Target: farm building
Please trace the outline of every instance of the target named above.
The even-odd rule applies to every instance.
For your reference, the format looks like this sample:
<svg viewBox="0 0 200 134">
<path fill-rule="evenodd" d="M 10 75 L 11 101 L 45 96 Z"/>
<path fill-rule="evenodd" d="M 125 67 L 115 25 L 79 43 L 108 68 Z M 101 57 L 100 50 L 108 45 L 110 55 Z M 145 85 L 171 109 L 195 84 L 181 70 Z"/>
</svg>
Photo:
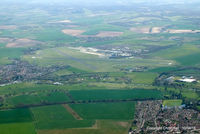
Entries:
<svg viewBox="0 0 200 134">
<path fill-rule="evenodd" d="M 179 78 L 179 81 L 184 82 L 193 83 L 191 82 L 196 82 L 197 80 L 192 77 L 192 76 L 188 78 L 188 77 L 183 76 L 180 80 Z"/>
</svg>

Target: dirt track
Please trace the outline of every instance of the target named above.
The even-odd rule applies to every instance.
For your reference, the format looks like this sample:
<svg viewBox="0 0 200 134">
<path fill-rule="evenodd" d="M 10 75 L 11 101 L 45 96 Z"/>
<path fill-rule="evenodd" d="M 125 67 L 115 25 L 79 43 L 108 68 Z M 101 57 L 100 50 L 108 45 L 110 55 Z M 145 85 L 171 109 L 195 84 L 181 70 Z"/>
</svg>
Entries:
<svg viewBox="0 0 200 134">
<path fill-rule="evenodd" d="M 79 113 L 77 113 L 67 104 L 63 104 L 63 108 L 64 106 L 67 110 L 67 111 L 71 113 L 73 117 L 77 120 L 84 120 L 77 114 Z"/>
</svg>

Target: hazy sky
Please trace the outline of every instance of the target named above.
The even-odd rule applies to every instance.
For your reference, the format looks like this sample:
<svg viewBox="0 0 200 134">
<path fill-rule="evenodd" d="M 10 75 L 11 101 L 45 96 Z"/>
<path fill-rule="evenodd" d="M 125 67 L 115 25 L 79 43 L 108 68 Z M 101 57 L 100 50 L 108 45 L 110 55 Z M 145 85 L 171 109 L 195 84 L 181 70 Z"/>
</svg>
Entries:
<svg viewBox="0 0 200 134">
<path fill-rule="evenodd" d="M 192 2 L 197 2 L 200 0 L 1 0 L 0 2 L 24 2 L 28 3 L 26 2 L 46 3 L 53 2 L 57 3 L 61 2 L 70 3 L 81 3 L 79 2 L 84 3 L 112 3 L 110 2 L 115 3 L 138 3 L 142 2 L 153 3 L 174 3 L 187 2 L 191 3 Z"/>
<path fill-rule="evenodd" d="M 37 3 L 44 4 L 53 4 L 55 3 L 60 4 L 64 3 L 70 5 L 80 5 L 78 6 L 84 5 L 88 5 L 93 6 L 91 5 L 98 6 L 103 6 L 103 5 L 107 6 L 118 5 L 126 6 L 134 5 L 136 3 L 142 3 L 154 5 L 167 4 L 181 4 L 194 3 L 199 2 L 200 4 L 200 0 L 0 0 L 0 4 L 4 3 L 2 2 L 7 2 L 13 4 L 17 3 L 32 4 L 39 4 Z"/>
</svg>

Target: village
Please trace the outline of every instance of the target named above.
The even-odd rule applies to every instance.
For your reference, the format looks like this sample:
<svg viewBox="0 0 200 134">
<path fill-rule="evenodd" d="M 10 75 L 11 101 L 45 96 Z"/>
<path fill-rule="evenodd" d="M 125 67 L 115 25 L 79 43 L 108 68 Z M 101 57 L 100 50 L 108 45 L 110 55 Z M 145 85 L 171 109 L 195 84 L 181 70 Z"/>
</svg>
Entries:
<svg viewBox="0 0 200 134">
<path fill-rule="evenodd" d="M 0 67 L 0 86 L 5 86 L 11 84 L 13 84 L 25 81 L 31 81 L 35 79 L 40 80 L 43 78 L 46 78 L 47 75 L 61 69 L 66 68 L 66 66 L 59 66 L 45 67 L 41 67 L 29 64 L 30 63 L 18 60 L 14 60 L 13 63 L 6 65 Z"/>
<path fill-rule="evenodd" d="M 200 131 L 200 114 L 198 111 L 191 109 L 186 109 L 184 105 L 179 107 L 175 106 L 169 107 L 163 107 L 163 102 L 162 100 L 158 100 L 156 101 L 141 101 L 137 102 L 135 115 L 134 120 L 132 126 L 134 126 L 130 129 L 129 134 L 151 133 L 161 134 L 172 133 L 186 133 L 184 134 L 199 133 Z"/>
</svg>

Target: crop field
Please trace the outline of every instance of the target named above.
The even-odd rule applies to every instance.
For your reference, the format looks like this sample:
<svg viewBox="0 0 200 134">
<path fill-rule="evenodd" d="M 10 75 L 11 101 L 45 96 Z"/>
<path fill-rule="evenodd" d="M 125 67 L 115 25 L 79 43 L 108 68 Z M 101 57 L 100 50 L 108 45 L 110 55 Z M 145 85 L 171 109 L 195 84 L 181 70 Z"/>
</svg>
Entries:
<svg viewBox="0 0 200 134">
<path fill-rule="evenodd" d="M 65 92 L 61 92 L 57 91 L 56 92 L 52 91 L 50 91 L 45 93 L 41 92 L 37 92 L 33 94 L 26 95 L 22 95 L 11 97 L 8 99 L 7 98 L 8 103 L 15 106 L 37 104 L 46 103 L 50 103 L 65 102 L 69 101 L 69 99 Z"/>
<path fill-rule="evenodd" d="M 89 120 L 100 119 L 107 119 L 124 120 L 130 120 L 134 118 L 134 113 L 135 103 L 133 102 L 129 102 L 127 103 L 108 103 L 84 104 L 74 104 L 70 105 L 79 115 L 85 119 L 91 119 Z"/>
<path fill-rule="evenodd" d="M 95 121 L 93 120 L 77 120 L 61 105 L 55 105 L 53 106 L 47 106 L 41 107 L 31 108 L 31 110 L 36 121 L 35 122 L 36 128 L 39 129 L 56 129 L 73 128 L 90 127 L 94 124 Z"/>
<path fill-rule="evenodd" d="M 38 133 L 41 134 L 95 134 L 93 133 L 98 134 L 103 134 L 107 133 L 112 134 L 126 134 L 129 128 L 130 121 L 124 121 L 108 120 L 98 120 L 97 123 L 97 128 L 96 126 L 93 128 L 86 128 L 80 129 L 82 128 L 74 129 L 75 128 L 71 129 L 54 130 L 39 130 Z"/>
<path fill-rule="evenodd" d="M 40 41 L 55 41 L 57 40 L 61 42 L 70 42 L 75 40 L 77 38 L 75 38 L 71 36 L 66 35 L 63 33 L 62 33 L 60 29 L 53 29 L 47 28 L 49 29 L 45 29 L 38 31 L 39 32 L 33 34 L 35 39 L 39 40 Z"/>
<path fill-rule="evenodd" d="M 199 50 L 197 46 L 193 45 L 192 45 L 186 44 L 188 45 L 182 45 L 181 47 L 175 46 L 171 48 L 161 51 L 157 53 L 152 54 L 155 56 L 159 56 L 163 58 L 174 59 L 179 57 L 188 55 L 193 54 L 196 52 L 197 54 L 199 51 Z"/>
<path fill-rule="evenodd" d="M 33 123 L 11 123 L 7 124 L 0 124 L 0 126 L 1 134 L 36 134 L 36 131 L 34 126 Z"/>
<path fill-rule="evenodd" d="M 176 58 L 176 62 L 177 61 L 183 65 L 186 66 L 190 66 L 198 64 L 200 64 L 200 60 L 196 57 L 200 57 L 200 53 L 195 53 L 193 54 L 192 54 L 180 57 Z"/>
<path fill-rule="evenodd" d="M 147 89 L 148 90 L 142 89 L 135 89 L 131 90 L 74 90 L 70 91 L 70 93 L 75 100 L 88 100 L 86 101 L 93 100 L 120 100 L 139 99 L 143 99 L 147 98 L 152 99 L 161 99 L 162 97 L 162 92 L 161 92 L 157 90 L 153 90 Z"/>
<path fill-rule="evenodd" d="M 148 71 L 153 72 L 155 72 L 159 73 L 171 71 L 178 69 L 175 67 L 158 67 L 160 68 L 155 68 L 151 70 Z"/>
<path fill-rule="evenodd" d="M 23 122 L 30 122 L 32 121 L 32 117 L 31 113 L 29 109 L 16 109 L 12 110 L 6 110 L 0 111 L 0 124 L 6 123 L 10 123 Z"/>
</svg>

